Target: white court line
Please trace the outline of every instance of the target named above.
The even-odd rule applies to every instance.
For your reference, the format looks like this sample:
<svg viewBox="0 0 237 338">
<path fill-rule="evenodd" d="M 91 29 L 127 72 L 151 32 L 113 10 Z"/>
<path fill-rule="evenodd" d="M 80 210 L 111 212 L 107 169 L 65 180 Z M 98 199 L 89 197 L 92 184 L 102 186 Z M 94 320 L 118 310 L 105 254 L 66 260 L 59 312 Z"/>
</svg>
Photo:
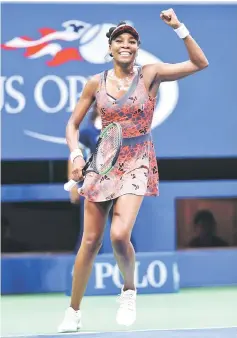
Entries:
<svg viewBox="0 0 237 338">
<path fill-rule="evenodd" d="M 172 331 L 170 332 L 177 331 L 193 331 L 213 330 L 217 330 L 222 329 L 220 330 L 229 329 L 237 329 L 237 326 L 225 326 L 227 327 L 221 326 L 214 326 L 216 327 L 211 327 L 193 328 L 182 328 L 164 329 L 156 329 L 154 330 L 150 329 L 144 330 L 140 330 L 128 331 L 131 332 L 141 332 L 158 331 Z M 127 332 L 125 331 L 117 331 L 120 332 Z"/>
<path fill-rule="evenodd" d="M 226 327 L 220 326 L 221 327 L 215 326 L 217 327 L 212 327 L 192 328 L 184 328 L 164 329 L 157 329 L 137 330 L 118 331 L 114 331 L 94 332 L 96 331 L 88 332 L 80 332 L 80 331 L 73 333 L 60 333 L 38 334 L 22 335 L 18 335 L 2 336 L 2 338 L 11 338 L 32 337 L 53 337 L 63 337 L 66 335 L 71 335 L 69 336 L 77 335 L 104 334 L 104 333 L 108 334 L 121 333 L 126 333 L 147 332 L 157 332 L 168 331 L 172 332 L 177 331 L 201 331 L 214 330 L 237 329 L 237 326 L 230 326 Z"/>
<path fill-rule="evenodd" d="M 13 338 L 30 337 L 49 337 L 49 338 L 53 336 L 64 337 L 66 335 L 75 336 L 73 335 L 79 336 L 77 335 L 96 334 L 106 333 L 104 332 L 99 332 L 95 331 L 87 332 L 89 331 L 83 332 L 77 331 L 79 332 L 63 333 L 57 333 L 39 334 L 35 334 L 17 335 L 9 335 L 1 336 L 1 338 Z"/>
</svg>

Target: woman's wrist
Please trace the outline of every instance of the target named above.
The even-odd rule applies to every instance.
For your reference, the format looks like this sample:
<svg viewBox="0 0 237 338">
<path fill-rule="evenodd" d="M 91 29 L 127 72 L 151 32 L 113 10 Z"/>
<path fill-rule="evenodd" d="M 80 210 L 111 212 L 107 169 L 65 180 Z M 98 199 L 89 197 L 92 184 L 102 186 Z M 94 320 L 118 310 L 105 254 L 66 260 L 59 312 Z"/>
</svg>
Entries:
<svg viewBox="0 0 237 338">
<path fill-rule="evenodd" d="M 175 33 L 177 34 L 179 38 L 183 39 L 187 37 L 190 33 L 186 26 L 182 23 L 180 23 L 180 25 L 176 28 L 174 28 Z"/>
<path fill-rule="evenodd" d="M 75 158 L 80 157 L 84 158 L 83 155 L 82 151 L 78 148 L 76 149 L 74 149 L 70 154 L 70 159 L 72 163 L 74 162 Z"/>
</svg>

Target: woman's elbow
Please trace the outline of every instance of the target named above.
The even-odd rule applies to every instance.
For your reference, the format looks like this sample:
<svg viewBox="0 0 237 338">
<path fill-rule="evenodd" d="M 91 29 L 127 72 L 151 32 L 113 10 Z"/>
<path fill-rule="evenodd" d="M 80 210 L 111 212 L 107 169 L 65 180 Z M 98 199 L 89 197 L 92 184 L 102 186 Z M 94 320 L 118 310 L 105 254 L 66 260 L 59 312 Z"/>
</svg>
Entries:
<svg viewBox="0 0 237 338">
<path fill-rule="evenodd" d="M 76 122 L 74 118 L 70 117 L 68 121 L 66 126 L 66 130 L 70 130 L 74 129 L 72 130 L 77 130 L 79 128 L 79 124 L 77 123 Z"/>
<path fill-rule="evenodd" d="M 207 68 L 209 66 L 209 62 L 207 58 L 204 58 L 200 63 L 200 64 L 199 66 L 200 70 Z"/>
</svg>

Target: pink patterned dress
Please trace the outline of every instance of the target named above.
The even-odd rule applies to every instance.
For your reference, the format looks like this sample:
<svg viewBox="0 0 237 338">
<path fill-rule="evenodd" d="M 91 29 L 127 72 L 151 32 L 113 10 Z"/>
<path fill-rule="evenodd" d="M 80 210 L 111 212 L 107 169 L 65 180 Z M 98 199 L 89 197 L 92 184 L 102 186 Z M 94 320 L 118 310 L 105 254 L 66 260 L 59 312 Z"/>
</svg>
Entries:
<svg viewBox="0 0 237 338">
<path fill-rule="evenodd" d="M 156 157 L 153 143 L 151 137 L 151 126 L 155 105 L 155 98 L 150 97 L 145 87 L 142 70 L 140 66 L 128 90 L 120 99 L 114 99 L 106 93 L 106 84 L 107 70 L 101 74 L 100 85 L 96 94 L 97 109 L 100 111 L 102 120 L 102 128 L 113 122 L 117 122 L 122 126 L 123 142 L 119 156 L 114 168 L 107 175 L 99 175 L 93 172 L 87 174 L 80 192 L 80 194 L 90 201 L 96 202 L 100 202 L 114 199 L 122 195 L 127 194 L 150 196 L 154 196 L 158 195 L 158 186 L 159 178 Z"/>
</svg>

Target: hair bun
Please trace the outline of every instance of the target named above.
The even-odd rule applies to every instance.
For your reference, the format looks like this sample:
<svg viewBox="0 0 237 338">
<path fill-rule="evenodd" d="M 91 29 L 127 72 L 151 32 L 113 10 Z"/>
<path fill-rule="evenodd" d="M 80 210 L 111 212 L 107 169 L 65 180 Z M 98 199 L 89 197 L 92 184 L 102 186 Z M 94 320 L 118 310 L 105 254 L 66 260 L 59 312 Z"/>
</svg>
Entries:
<svg viewBox="0 0 237 338">
<path fill-rule="evenodd" d="M 106 37 L 110 38 L 110 37 L 112 33 L 115 29 L 117 27 L 112 27 L 108 30 L 110 31 L 106 33 Z"/>
<path fill-rule="evenodd" d="M 109 38 L 110 38 L 111 35 L 116 28 L 122 25 L 125 25 L 127 23 L 124 21 L 120 21 L 117 26 L 112 27 L 108 30 L 110 31 L 106 33 L 106 37 Z"/>
<path fill-rule="evenodd" d="M 126 22 L 124 21 L 120 21 L 117 26 L 117 27 L 122 25 L 126 25 Z"/>
</svg>

